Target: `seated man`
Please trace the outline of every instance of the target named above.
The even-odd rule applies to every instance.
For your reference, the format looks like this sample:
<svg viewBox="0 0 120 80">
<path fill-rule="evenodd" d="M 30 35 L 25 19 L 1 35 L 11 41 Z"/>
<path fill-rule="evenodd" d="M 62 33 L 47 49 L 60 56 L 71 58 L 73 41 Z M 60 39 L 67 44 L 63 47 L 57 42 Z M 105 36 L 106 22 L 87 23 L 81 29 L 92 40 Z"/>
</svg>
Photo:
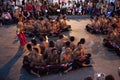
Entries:
<svg viewBox="0 0 120 80">
<path fill-rule="evenodd" d="M 63 53 L 61 54 L 61 58 L 60 62 L 63 63 L 68 63 L 72 61 L 71 54 L 70 55 L 70 50 L 68 49 Z"/>
<path fill-rule="evenodd" d="M 59 63 L 59 59 L 58 50 L 55 48 L 52 49 L 52 54 L 50 56 L 51 60 L 50 58 L 50 64 L 58 64 Z"/>
<path fill-rule="evenodd" d="M 10 24 L 10 23 L 12 20 L 11 14 L 7 11 L 5 10 L 3 14 L 2 15 L 3 23 L 6 24 Z"/>
<path fill-rule="evenodd" d="M 71 25 L 68 25 L 66 20 L 66 16 L 63 16 L 62 24 L 61 25 L 62 31 L 70 31 L 71 29 Z"/>
<path fill-rule="evenodd" d="M 45 69 L 41 67 L 45 67 L 42 65 L 45 65 L 44 61 L 43 56 L 42 54 L 39 54 L 38 48 L 33 48 L 33 54 L 30 58 L 29 56 L 31 70 L 30 72 L 35 75 L 39 77 L 41 76 L 39 75 L 43 73 L 41 72 L 45 72 L 42 70 L 46 70 Z"/>
<path fill-rule="evenodd" d="M 44 57 L 44 61 L 45 59 L 46 64 L 50 64 L 50 59 L 51 59 L 50 55 L 52 54 L 52 49 L 55 48 L 55 44 L 54 41 L 49 41 L 49 47 L 46 48 L 43 55 Z"/>
<path fill-rule="evenodd" d="M 75 38 L 76 37 L 72 36 L 68 39 L 70 39 L 70 47 L 72 50 L 73 51 L 74 50 L 76 46 L 74 42 Z"/>
<path fill-rule="evenodd" d="M 38 54 L 41 54 L 41 51 L 40 44 L 38 44 L 36 39 L 32 38 L 34 39 L 31 39 L 31 43 L 33 48 L 37 48 L 38 50 Z"/>
<path fill-rule="evenodd" d="M 85 39 L 83 37 L 82 39 L 81 37 L 80 42 L 78 42 L 78 44 L 76 48 L 74 49 L 73 54 L 74 55 L 73 58 L 79 60 L 81 62 L 86 63 L 84 64 L 89 64 L 90 62 L 90 60 L 91 54 L 86 54 L 85 51 L 84 47 L 83 47 L 85 43 Z"/>
<path fill-rule="evenodd" d="M 97 17 L 96 17 L 94 20 L 92 16 L 91 18 L 91 24 L 88 24 L 86 27 L 87 31 L 88 31 L 92 33 L 96 33 L 94 34 L 99 33 L 100 33 L 100 29 L 101 25 L 100 24 L 100 20 L 99 19 L 101 18 Z"/>
<path fill-rule="evenodd" d="M 64 37 L 63 35 L 59 35 L 59 39 L 57 40 L 55 45 L 57 49 L 61 52 L 62 51 L 62 47 L 63 47 L 65 42 Z"/>
</svg>

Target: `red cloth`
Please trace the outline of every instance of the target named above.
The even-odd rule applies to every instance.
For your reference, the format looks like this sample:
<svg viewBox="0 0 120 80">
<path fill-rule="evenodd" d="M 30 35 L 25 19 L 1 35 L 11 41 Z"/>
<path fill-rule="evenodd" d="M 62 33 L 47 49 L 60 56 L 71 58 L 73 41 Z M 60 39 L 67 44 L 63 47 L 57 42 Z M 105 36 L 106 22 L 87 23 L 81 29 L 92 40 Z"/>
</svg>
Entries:
<svg viewBox="0 0 120 80">
<path fill-rule="evenodd" d="M 27 5 L 26 8 L 27 11 L 32 11 L 33 10 L 33 6 L 31 5 Z"/>
<path fill-rule="evenodd" d="M 46 5 L 42 5 L 41 8 L 43 10 L 44 10 L 48 7 Z"/>
<path fill-rule="evenodd" d="M 23 46 L 28 43 L 28 42 L 24 34 L 25 33 L 20 32 L 22 33 L 17 34 L 18 37 L 20 42 L 20 45 Z"/>
</svg>

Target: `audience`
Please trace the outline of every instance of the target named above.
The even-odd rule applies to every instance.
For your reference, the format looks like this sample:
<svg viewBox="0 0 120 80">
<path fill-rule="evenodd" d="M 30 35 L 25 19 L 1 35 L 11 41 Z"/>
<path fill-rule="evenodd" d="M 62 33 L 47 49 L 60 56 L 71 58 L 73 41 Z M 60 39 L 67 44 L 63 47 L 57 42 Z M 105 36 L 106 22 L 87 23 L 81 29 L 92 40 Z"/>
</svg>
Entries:
<svg viewBox="0 0 120 80">
<path fill-rule="evenodd" d="M 2 5 L 4 6 L 0 6 L 0 8 L 3 8 L 3 10 L 7 10 L 7 12 L 10 12 L 11 18 L 12 20 L 13 18 L 13 16 L 12 16 L 16 10 L 16 8 L 18 8 L 24 18 L 25 19 L 29 19 L 35 17 L 33 18 L 38 19 L 38 17 L 49 14 L 50 15 L 66 14 L 69 15 L 84 15 L 88 14 L 93 15 L 101 15 L 105 14 L 107 17 L 113 15 L 115 12 L 119 17 L 120 8 L 119 10 L 120 4 L 119 6 L 120 1 L 117 0 L 116 2 L 112 2 L 101 0 L 93 1 L 95 0 L 89 0 L 81 1 L 83 0 L 77 1 L 70 1 L 68 0 L 68 2 L 52 3 L 50 3 L 46 1 L 40 2 L 41 1 L 28 0 L 30 1 L 19 0 L 13 1 L 15 0 L 6 0 L 8 1 L 4 1 L 1 5 Z M 37 17 L 36 15 L 37 13 Z M 2 13 L 3 15 L 3 12 Z"/>
<path fill-rule="evenodd" d="M 10 13 L 8 11 L 4 10 L 4 13 L 2 15 L 3 22 L 4 24 L 8 24 L 11 23 L 12 19 L 12 17 Z"/>
</svg>

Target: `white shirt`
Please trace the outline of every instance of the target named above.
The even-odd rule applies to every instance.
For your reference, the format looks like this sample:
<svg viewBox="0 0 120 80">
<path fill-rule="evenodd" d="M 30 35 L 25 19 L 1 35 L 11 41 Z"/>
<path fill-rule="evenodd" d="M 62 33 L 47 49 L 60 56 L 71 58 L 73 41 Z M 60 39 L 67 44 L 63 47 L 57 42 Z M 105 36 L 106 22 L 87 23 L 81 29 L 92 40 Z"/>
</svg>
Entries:
<svg viewBox="0 0 120 80">
<path fill-rule="evenodd" d="M 73 7 L 71 3 L 69 4 L 67 4 L 67 8 L 72 8 Z"/>
<path fill-rule="evenodd" d="M 60 8 L 66 8 L 67 7 L 65 3 L 64 5 L 60 5 Z"/>
<path fill-rule="evenodd" d="M 2 18 L 7 19 L 11 19 L 11 17 L 10 13 L 7 12 L 5 15 L 3 12 L 2 17 Z"/>
<path fill-rule="evenodd" d="M 16 3 L 17 6 L 21 6 L 22 5 L 22 1 L 17 0 Z"/>
<path fill-rule="evenodd" d="M 113 2 L 114 4 L 116 0 L 107 0 L 108 3 Z"/>
</svg>

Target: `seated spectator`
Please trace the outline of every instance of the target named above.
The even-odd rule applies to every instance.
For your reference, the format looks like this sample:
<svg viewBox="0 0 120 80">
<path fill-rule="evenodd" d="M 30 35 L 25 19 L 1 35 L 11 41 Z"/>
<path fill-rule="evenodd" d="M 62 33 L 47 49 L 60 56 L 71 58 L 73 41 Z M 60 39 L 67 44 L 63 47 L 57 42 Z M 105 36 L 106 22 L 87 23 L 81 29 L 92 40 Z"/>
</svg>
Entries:
<svg viewBox="0 0 120 80">
<path fill-rule="evenodd" d="M 24 19 L 25 20 L 29 20 L 30 18 L 30 13 L 26 10 L 25 9 L 22 13 L 22 15 Z"/>
<path fill-rule="evenodd" d="M 7 11 L 5 9 L 4 12 L 2 15 L 3 23 L 6 24 L 10 24 L 12 20 L 11 14 Z"/>
<path fill-rule="evenodd" d="M 38 1 L 36 1 L 34 6 L 35 10 L 41 12 L 41 6 L 42 4 Z"/>
<path fill-rule="evenodd" d="M 19 16 L 21 13 L 18 7 L 13 13 L 13 20 L 16 24 L 18 22 Z"/>
<path fill-rule="evenodd" d="M 16 6 L 20 8 L 20 11 L 22 11 L 22 1 L 20 0 L 16 0 Z"/>
<path fill-rule="evenodd" d="M 11 6 L 12 10 L 13 12 L 15 8 L 15 1 L 14 0 L 10 0 L 8 4 Z"/>
<path fill-rule="evenodd" d="M 42 15 L 41 11 L 36 11 L 34 16 L 37 21 Z"/>
</svg>

